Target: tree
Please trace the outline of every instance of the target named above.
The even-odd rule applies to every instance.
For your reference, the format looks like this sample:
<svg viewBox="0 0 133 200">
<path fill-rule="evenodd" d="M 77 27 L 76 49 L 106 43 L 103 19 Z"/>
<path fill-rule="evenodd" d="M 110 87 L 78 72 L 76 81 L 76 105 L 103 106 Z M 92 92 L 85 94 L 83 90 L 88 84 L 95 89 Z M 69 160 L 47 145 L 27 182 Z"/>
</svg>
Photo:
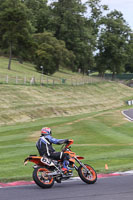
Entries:
<svg viewBox="0 0 133 200">
<path fill-rule="evenodd" d="M 126 72 L 130 72 L 133 73 L 133 31 L 130 35 L 128 45 L 127 43 L 127 47 L 128 57 L 127 62 L 125 66 L 125 70 Z"/>
<path fill-rule="evenodd" d="M 95 37 L 95 41 L 96 43 L 96 39 L 97 39 L 100 28 L 102 17 L 103 19 L 103 12 L 108 10 L 108 6 L 106 5 L 101 5 L 101 0 L 88 0 L 87 2 L 86 0 L 86 5 L 88 9 L 89 11 L 90 9 L 90 15 L 88 20 L 91 25 L 93 29 L 93 34 Z"/>
<path fill-rule="evenodd" d="M 89 10 L 89 15 L 88 19 L 89 29 L 91 29 L 91 44 L 93 45 L 93 49 L 95 55 L 97 51 L 97 44 L 101 27 L 103 16 L 103 12 L 108 10 L 108 6 L 107 5 L 103 5 L 101 4 L 101 0 L 90 0 L 86 1 L 87 10 Z M 96 55 L 95 58 L 95 66 L 93 63 L 93 67 L 92 70 L 97 70 L 97 66 L 97 65 L 101 67 L 98 68 L 99 69 L 99 73 L 102 77 L 106 69 L 106 65 L 105 67 L 103 62 L 102 64 L 102 60 L 100 55 Z"/>
<path fill-rule="evenodd" d="M 43 33 L 47 28 L 49 20 L 50 14 L 50 9 L 48 5 L 47 4 L 48 1 L 46 0 L 21 0 L 26 6 L 28 8 L 29 12 L 29 19 L 34 28 L 36 33 Z"/>
<path fill-rule="evenodd" d="M 37 66 L 37 70 L 40 71 L 41 71 L 41 66 L 45 67 L 44 68 L 43 73 L 46 74 L 52 74 L 58 70 L 60 65 L 61 66 L 66 67 L 70 67 L 70 65 L 73 65 L 74 59 L 75 58 L 73 52 L 66 49 L 64 41 L 58 40 L 49 32 L 45 32 L 43 33 L 39 33 L 34 35 L 34 38 L 36 42 L 38 45 L 38 47 L 35 53 L 36 55 L 35 59 L 35 63 Z"/>
<path fill-rule="evenodd" d="M 104 59 L 103 60 L 104 55 L 103 54 L 105 53 L 102 52 L 100 52 L 96 54 L 95 58 L 96 62 L 96 66 L 95 71 L 98 71 L 99 72 L 99 76 L 104 77 L 104 75 L 107 69 L 107 66 Z"/>
<path fill-rule="evenodd" d="M 114 10 L 107 14 L 103 21 L 103 28 L 102 28 L 98 43 L 98 46 L 99 52 L 97 56 L 100 57 L 100 61 L 104 66 L 103 70 L 107 69 L 111 70 L 113 79 L 115 75 L 123 71 L 124 71 L 124 67 L 127 59 L 127 44 L 129 39 L 130 29 L 126 23 L 126 22 L 123 17 L 122 13 L 117 11 L 118 10 Z M 102 67 L 99 65 L 98 69 L 99 73 L 101 71 L 100 67 Z"/>
<path fill-rule="evenodd" d="M 93 64 L 93 48 L 91 42 L 92 36 L 91 31 L 92 30 L 87 27 L 89 27 L 87 19 L 84 14 L 85 14 L 86 10 L 86 6 L 82 4 L 81 0 L 58 0 L 58 2 L 54 2 L 51 7 L 53 14 L 53 16 L 51 16 L 49 30 L 50 30 L 55 33 L 54 34 L 57 39 L 65 41 L 67 49 L 73 51 L 74 55 L 76 56 L 74 68 L 72 68 L 73 71 L 77 71 L 80 68 L 83 73 L 87 72 L 89 67 Z"/>
<path fill-rule="evenodd" d="M 27 11 L 25 6 L 19 1 L 21 0 L 15 0 L 9 1 L 11 0 L 4 0 L 6 1 L 2 1 L 0 7 L 0 45 L 2 49 L 9 49 L 9 61 L 8 68 L 10 71 L 11 67 L 11 65 L 12 53 L 14 49 L 15 51 L 19 44 L 19 40 L 21 43 L 22 44 L 26 40 L 28 40 L 31 26 L 30 25 L 28 21 L 27 15 Z"/>
</svg>

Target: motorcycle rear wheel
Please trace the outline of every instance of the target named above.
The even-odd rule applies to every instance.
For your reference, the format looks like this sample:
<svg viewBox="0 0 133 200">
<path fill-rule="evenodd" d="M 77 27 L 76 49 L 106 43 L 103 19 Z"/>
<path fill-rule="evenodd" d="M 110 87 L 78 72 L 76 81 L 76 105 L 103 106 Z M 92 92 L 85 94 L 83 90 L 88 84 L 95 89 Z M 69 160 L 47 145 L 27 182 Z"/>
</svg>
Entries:
<svg viewBox="0 0 133 200">
<path fill-rule="evenodd" d="M 37 167 L 39 168 L 35 168 L 33 172 L 33 179 L 38 186 L 42 188 L 51 188 L 53 186 L 54 182 L 54 178 L 52 176 L 48 176 L 47 174 L 49 171 L 48 169 L 41 167 Z"/>
<path fill-rule="evenodd" d="M 89 173 L 85 170 L 87 169 L 84 169 L 81 165 L 78 169 L 78 172 L 79 176 L 82 180 L 83 181 L 88 184 L 94 184 L 95 183 L 97 179 L 97 175 L 94 169 L 90 166 L 86 164 L 84 164 L 89 171 Z"/>
</svg>

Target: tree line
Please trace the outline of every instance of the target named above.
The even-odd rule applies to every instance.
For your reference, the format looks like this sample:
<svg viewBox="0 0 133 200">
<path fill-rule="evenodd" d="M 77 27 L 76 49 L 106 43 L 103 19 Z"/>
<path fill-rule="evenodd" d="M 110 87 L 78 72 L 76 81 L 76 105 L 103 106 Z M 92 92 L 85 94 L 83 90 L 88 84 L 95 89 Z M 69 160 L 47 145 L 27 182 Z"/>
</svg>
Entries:
<svg viewBox="0 0 133 200">
<path fill-rule="evenodd" d="M 73 71 L 77 71 L 79 70 L 83 73 L 87 73 L 90 71 L 98 71 L 101 76 L 103 76 L 107 70 L 111 71 L 113 76 L 122 72 L 133 72 L 133 56 L 132 58 L 133 50 L 133 33 L 130 27 L 124 18 L 122 13 L 116 10 L 110 11 L 107 5 L 102 5 L 100 0 L 89 0 L 84 3 L 80 0 L 54 0 L 50 1 L 44 0 L 0 0 L 0 54 L 9 55 L 9 60 L 8 69 L 11 70 L 11 61 L 13 57 L 17 58 L 22 63 L 24 60 L 29 61 L 35 64 L 37 70 L 42 72 L 45 74 L 52 74 L 57 71 L 61 67 L 69 68 Z M 41 70 L 43 65 L 43 71 Z"/>
</svg>

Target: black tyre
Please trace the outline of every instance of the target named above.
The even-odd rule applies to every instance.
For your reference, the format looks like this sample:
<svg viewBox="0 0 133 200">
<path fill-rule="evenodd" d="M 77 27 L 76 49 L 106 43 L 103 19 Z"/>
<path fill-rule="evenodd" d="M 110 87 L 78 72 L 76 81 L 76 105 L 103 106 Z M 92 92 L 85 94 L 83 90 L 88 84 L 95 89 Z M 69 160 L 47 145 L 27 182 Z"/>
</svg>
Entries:
<svg viewBox="0 0 133 200">
<path fill-rule="evenodd" d="M 90 166 L 86 164 L 84 164 L 89 171 L 88 173 L 81 165 L 78 169 L 78 172 L 79 176 L 82 180 L 83 181 L 88 184 L 94 184 L 95 183 L 97 179 L 97 175 L 94 169 Z"/>
<path fill-rule="evenodd" d="M 37 185 L 41 187 L 42 188 L 51 188 L 53 186 L 54 182 L 54 178 L 52 176 L 48 176 L 48 172 L 49 172 L 46 168 L 40 167 L 36 168 L 35 168 L 33 172 L 33 179 Z"/>
</svg>

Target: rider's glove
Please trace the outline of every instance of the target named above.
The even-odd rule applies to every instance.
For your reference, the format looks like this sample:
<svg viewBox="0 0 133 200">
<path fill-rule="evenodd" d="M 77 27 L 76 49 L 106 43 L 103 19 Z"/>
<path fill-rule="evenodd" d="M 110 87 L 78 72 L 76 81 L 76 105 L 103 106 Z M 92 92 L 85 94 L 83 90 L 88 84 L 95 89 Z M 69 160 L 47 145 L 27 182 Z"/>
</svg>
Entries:
<svg viewBox="0 0 133 200">
<path fill-rule="evenodd" d="M 65 138 L 64 143 L 69 143 L 69 141 L 70 140 L 66 139 Z"/>
</svg>

